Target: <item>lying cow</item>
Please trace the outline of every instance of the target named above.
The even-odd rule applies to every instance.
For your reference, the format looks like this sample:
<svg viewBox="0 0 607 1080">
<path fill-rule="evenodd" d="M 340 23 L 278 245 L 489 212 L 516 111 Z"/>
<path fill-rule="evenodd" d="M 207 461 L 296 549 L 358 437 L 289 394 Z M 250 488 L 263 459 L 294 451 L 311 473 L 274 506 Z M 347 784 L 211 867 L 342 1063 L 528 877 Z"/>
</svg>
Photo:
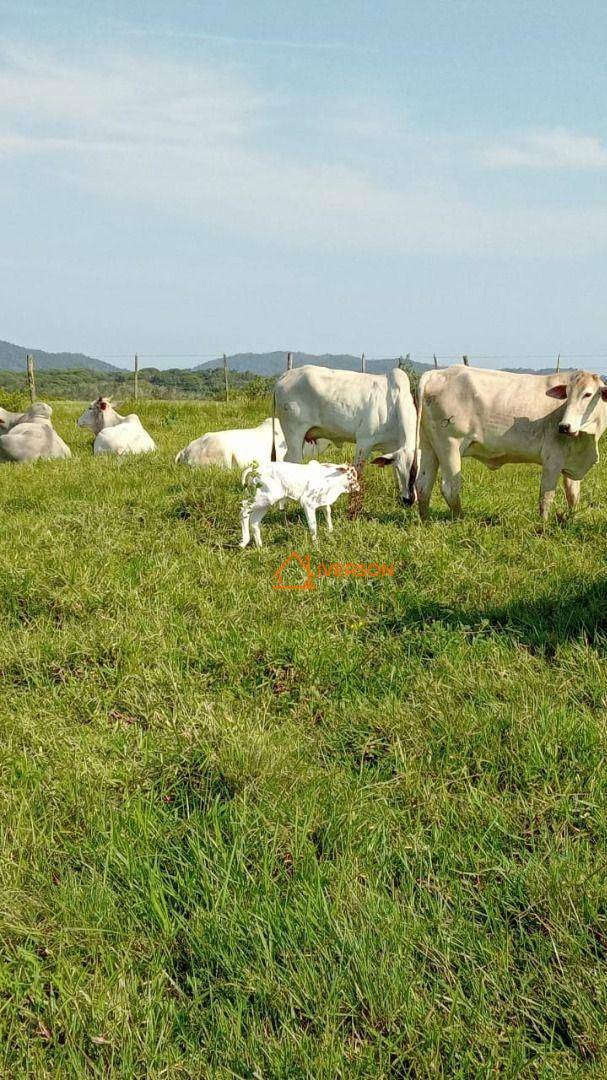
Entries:
<svg viewBox="0 0 607 1080">
<path fill-rule="evenodd" d="M 378 375 L 330 369 L 307 365 L 284 373 L 276 383 L 274 399 L 276 413 L 280 421 L 287 445 L 285 461 L 300 463 L 305 442 L 323 437 L 340 445 L 344 442 L 356 442 L 356 466 L 360 468 L 373 452 L 382 455 L 370 460 L 377 465 L 393 464 L 398 488 L 405 506 L 415 502 L 416 426 L 417 418 L 408 378 L 404 371 L 396 368 L 386 375 Z"/>
<path fill-rule="evenodd" d="M 563 474 L 566 499 L 572 510 L 578 505 L 581 479 L 598 460 L 598 442 L 607 425 L 607 387 L 598 376 L 583 370 L 565 374 L 535 375 L 476 369 L 458 365 L 448 369 L 426 372 L 420 380 L 420 450 L 417 488 L 420 516 L 426 519 L 433 486 L 440 466 L 442 494 L 454 515 L 461 513 L 461 457 L 474 457 L 494 470 L 508 463 L 533 463 L 541 465 L 540 514 L 544 521 L 548 516 L 559 477 Z"/>
<path fill-rule="evenodd" d="M 24 416 L 23 412 L 11 412 L 0 407 L 0 434 L 4 434 L 10 430 Z"/>
<path fill-rule="evenodd" d="M 71 450 L 54 430 L 51 422 L 52 408 L 45 403 L 35 403 L 22 414 L 7 414 L 13 417 L 18 416 L 10 424 L 9 430 L 0 436 L 0 461 L 11 461 L 21 463 L 34 461 L 40 459 L 71 458 Z M 7 415 L 3 409 L 1 431 L 5 428 Z"/>
<path fill-rule="evenodd" d="M 273 442 L 272 421 L 271 416 L 254 428 L 237 429 L 209 432 L 194 440 L 178 453 L 175 459 L 177 463 L 199 466 L 217 465 L 229 468 L 236 467 L 242 469 L 254 462 L 260 463 L 270 462 Z M 275 460 L 283 461 L 286 451 L 286 444 L 279 420 L 275 419 Z M 309 457 L 318 452 L 322 452 L 328 444 L 326 440 L 305 443 L 304 455 Z"/>
<path fill-rule="evenodd" d="M 299 502 L 305 513 L 313 544 L 317 543 L 316 509 L 324 509 L 328 530 L 332 532 L 331 506 L 343 493 L 360 491 L 357 469 L 350 465 L 338 465 L 313 461 L 305 465 L 282 462 L 276 462 L 259 467 L 250 466 L 243 471 L 242 484 L 248 484 L 254 491 L 253 498 L 243 500 L 241 511 L 242 535 L 241 548 L 248 546 L 251 531 L 257 548 L 262 547 L 260 525 L 270 507 L 288 498 Z"/>
<path fill-rule="evenodd" d="M 156 445 L 141 423 L 137 413 L 121 417 L 107 397 L 98 397 L 77 421 L 78 427 L 91 429 L 95 436 L 92 449 L 95 454 L 106 453 L 114 453 L 120 455 L 145 453 L 156 449 Z"/>
</svg>

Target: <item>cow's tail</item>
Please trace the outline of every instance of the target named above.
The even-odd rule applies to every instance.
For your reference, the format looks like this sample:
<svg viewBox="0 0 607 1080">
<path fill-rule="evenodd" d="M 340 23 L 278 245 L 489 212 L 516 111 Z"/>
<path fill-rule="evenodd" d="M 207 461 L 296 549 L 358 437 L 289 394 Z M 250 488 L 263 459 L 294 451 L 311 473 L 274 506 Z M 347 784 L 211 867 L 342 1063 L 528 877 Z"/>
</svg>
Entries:
<svg viewBox="0 0 607 1080">
<path fill-rule="evenodd" d="M 414 397 L 417 415 L 416 420 L 416 429 L 415 452 L 414 462 L 412 470 L 414 484 L 419 471 L 421 450 L 420 446 L 421 432 L 421 425 L 423 402 L 425 386 L 425 377 L 426 373 L 423 373 L 419 380 L 417 393 Z"/>
<path fill-rule="evenodd" d="M 277 459 L 276 448 L 275 428 L 276 406 L 276 392 L 275 389 L 273 393 L 272 416 L 272 438 L 271 461 L 275 463 Z"/>
</svg>

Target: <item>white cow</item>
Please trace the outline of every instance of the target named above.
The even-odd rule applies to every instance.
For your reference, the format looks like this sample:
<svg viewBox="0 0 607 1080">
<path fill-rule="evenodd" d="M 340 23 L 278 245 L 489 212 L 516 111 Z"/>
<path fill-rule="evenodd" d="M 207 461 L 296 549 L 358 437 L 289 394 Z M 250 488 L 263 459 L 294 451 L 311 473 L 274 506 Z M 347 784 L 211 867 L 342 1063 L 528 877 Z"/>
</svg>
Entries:
<svg viewBox="0 0 607 1080">
<path fill-rule="evenodd" d="M 607 387 L 598 376 L 585 371 L 547 375 L 532 375 L 480 369 L 457 365 L 448 369 L 426 372 L 420 380 L 419 412 L 420 416 L 417 488 L 420 516 L 426 519 L 433 486 L 440 466 L 442 494 L 455 515 L 461 512 L 461 457 L 474 457 L 494 470 L 508 463 L 533 463 L 541 465 L 540 514 L 544 521 L 548 516 L 559 477 L 563 475 L 566 500 L 572 509 L 578 505 L 581 479 L 598 460 L 598 441 L 607 426 Z"/>
<path fill-rule="evenodd" d="M 143 427 L 137 413 L 121 417 L 107 397 L 98 397 L 77 421 L 78 427 L 91 429 L 95 435 L 93 450 L 95 454 L 106 453 L 114 453 L 120 455 L 145 453 L 156 449 L 156 445 L 151 437 Z"/>
<path fill-rule="evenodd" d="M 332 532 L 331 506 L 343 493 L 361 491 L 356 469 L 350 465 L 339 465 L 312 461 L 305 465 L 282 462 L 274 462 L 260 467 L 250 466 L 243 471 L 242 484 L 248 484 L 255 491 L 252 498 L 243 500 L 241 511 L 242 535 L 240 546 L 244 548 L 249 544 L 251 530 L 257 548 L 262 547 L 260 525 L 270 507 L 287 499 L 299 501 L 305 513 L 313 544 L 317 542 L 316 509 L 324 509 L 328 530 Z"/>
<path fill-rule="evenodd" d="M 23 416 L 23 412 L 11 412 L 0 407 L 0 434 L 4 434 L 10 430 Z"/>
<path fill-rule="evenodd" d="M 178 453 L 175 459 L 177 463 L 199 466 L 217 465 L 229 468 L 236 467 L 242 469 L 253 462 L 261 463 L 270 462 L 272 450 L 272 418 L 268 417 L 255 428 L 236 429 L 208 432 L 194 440 Z M 283 461 L 286 451 L 286 443 L 279 421 L 275 418 L 275 442 L 276 460 Z M 304 456 L 311 457 L 314 453 L 323 451 L 328 445 L 328 440 L 320 440 L 313 443 L 308 441 L 304 449 Z"/>
<path fill-rule="evenodd" d="M 52 413 L 51 407 L 43 403 L 35 403 L 22 414 L 17 414 L 17 419 L 12 422 L 9 430 L 0 436 L 0 461 L 11 461 L 21 463 L 33 461 L 43 458 L 71 458 L 71 451 L 55 431 L 50 420 Z M 6 414 L 3 409 L 3 418 L 2 431 L 6 422 Z M 13 418 L 16 414 L 7 414 Z"/>
<path fill-rule="evenodd" d="M 338 444 L 356 442 L 356 464 L 360 467 L 374 452 L 382 455 L 370 460 L 381 467 L 392 463 L 401 497 L 406 506 L 415 502 L 416 432 L 417 417 L 408 377 L 404 371 L 396 368 L 386 375 L 378 375 L 330 369 L 308 365 L 283 373 L 276 383 L 274 399 L 276 413 L 280 421 L 287 445 L 285 461 L 300 462 L 305 441 L 324 437 Z"/>
<path fill-rule="evenodd" d="M 195 466 L 217 465 L 229 468 L 236 467 L 242 469 L 253 462 L 270 462 L 272 446 L 272 417 L 266 419 L 256 427 L 208 432 L 191 442 L 176 455 L 175 462 Z M 276 434 L 277 459 L 282 460 L 286 451 L 286 444 L 278 421 L 276 421 Z"/>
</svg>

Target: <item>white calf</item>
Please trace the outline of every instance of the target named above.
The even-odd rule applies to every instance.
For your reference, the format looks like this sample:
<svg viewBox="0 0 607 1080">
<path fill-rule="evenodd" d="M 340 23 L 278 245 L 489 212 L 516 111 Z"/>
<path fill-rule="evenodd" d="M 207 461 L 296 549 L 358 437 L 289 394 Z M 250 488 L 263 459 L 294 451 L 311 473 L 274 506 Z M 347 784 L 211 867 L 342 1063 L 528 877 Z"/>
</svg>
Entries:
<svg viewBox="0 0 607 1080">
<path fill-rule="evenodd" d="M 270 507 L 288 498 L 299 502 L 305 513 L 313 544 L 317 543 L 316 509 L 322 508 L 325 514 L 328 530 L 332 532 L 331 506 L 343 493 L 361 491 L 356 469 L 350 465 L 338 465 L 313 461 L 306 465 L 283 462 L 277 462 L 255 468 L 251 466 L 243 471 L 242 482 L 254 488 L 253 499 L 244 499 L 241 510 L 242 538 L 240 545 L 243 549 L 249 544 L 251 531 L 256 547 L 262 547 L 260 525 Z"/>
<path fill-rule="evenodd" d="M 91 429 L 95 435 L 93 446 L 94 453 L 137 454 L 155 450 L 156 446 L 151 437 L 143 427 L 137 414 L 119 415 L 107 397 L 100 397 L 93 402 L 77 421 L 78 427 Z"/>
</svg>

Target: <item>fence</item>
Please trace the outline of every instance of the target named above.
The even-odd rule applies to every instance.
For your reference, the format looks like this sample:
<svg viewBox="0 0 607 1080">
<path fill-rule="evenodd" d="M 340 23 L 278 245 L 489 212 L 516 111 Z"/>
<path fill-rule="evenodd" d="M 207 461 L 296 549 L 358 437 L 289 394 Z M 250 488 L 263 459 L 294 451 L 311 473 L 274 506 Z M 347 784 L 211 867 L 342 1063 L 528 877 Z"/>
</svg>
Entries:
<svg viewBox="0 0 607 1080">
<path fill-rule="evenodd" d="M 562 355 L 558 353 L 555 361 L 554 354 L 485 355 L 451 354 L 439 356 L 435 353 L 429 355 L 408 353 L 393 359 L 395 365 L 405 370 L 411 363 L 427 363 L 431 360 L 434 367 L 449 366 L 443 362 L 460 362 L 467 366 L 471 366 L 471 361 L 480 362 L 489 360 L 506 362 L 538 360 L 550 360 L 555 363 L 554 371 L 559 373 Z M 151 360 L 156 359 L 179 359 L 188 358 L 194 360 L 215 358 L 217 354 L 147 354 L 135 353 L 133 359 L 133 393 L 136 401 L 139 397 L 139 358 Z M 36 400 L 35 369 L 35 356 L 29 353 L 26 358 L 26 385 L 32 403 Z M 225 351 L 222 355 L 223 367 L 225 401 L 229 401 L 230 392 L 229 375 L 229 359 Z M 572 354 L 562 359 L 573 360 L 607 360 L 607 354 Z M 363 351 L 360 355 L 360 372 L 367 373 L 367 362 L 386 361 L 389 357 L 368 357 Z M 292 370 L 294 366 L 294 353 L 289 351 L 285 353 L 287 371 Z M 115 354 L 101 358 L 107 360 L 127 360 L 130 354 Z"/>
</svg>

